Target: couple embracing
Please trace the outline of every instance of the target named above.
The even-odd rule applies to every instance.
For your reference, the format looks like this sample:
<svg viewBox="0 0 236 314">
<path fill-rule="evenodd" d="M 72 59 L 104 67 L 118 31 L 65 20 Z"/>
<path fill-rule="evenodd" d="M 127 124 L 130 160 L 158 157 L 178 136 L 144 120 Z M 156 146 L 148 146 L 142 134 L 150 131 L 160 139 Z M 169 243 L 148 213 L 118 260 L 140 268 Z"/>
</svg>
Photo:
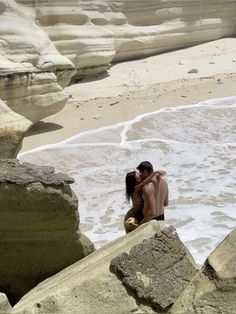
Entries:
<svg viewBox="0 0 236 314">
<path fill-rule="evenodd" d="M 166 174 L 163 170 L 154 171 L 151 163 L 147 161 L 144 161 L 139 164 L 136 171 L 129 172 L 126 176 L 126 197 L 128 201 L 132 200 L 132 207 L 126 214 L 124 220 L 124 226 L 127 233 L 135 229 L 142 224 L 154 219 L 155 220 L 164 220 L 164 206 L 168 206 L 168 186 L 166 181 L 161 177 Z"/>
</svg>

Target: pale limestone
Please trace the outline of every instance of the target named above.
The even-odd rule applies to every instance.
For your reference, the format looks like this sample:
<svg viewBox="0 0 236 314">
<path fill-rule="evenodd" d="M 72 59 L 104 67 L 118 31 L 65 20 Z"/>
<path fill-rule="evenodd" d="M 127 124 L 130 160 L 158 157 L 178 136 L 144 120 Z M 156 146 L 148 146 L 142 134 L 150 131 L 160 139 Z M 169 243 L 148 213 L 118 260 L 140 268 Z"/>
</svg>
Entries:
<svg viewBox="0 0 236 314">
<path fill-rule="evenodd" d="M 53 72 L 30 72 L 24 73 L 13 73 L 0 77 L 0 98 L 5 101 L 9 108 L 28 119 L 34 123 L 61 110 L 66 103 L 69 97 L 58 84 L 56 76 Z"/>
<path fill-rule="evenodd" d="M 147 305 L 138 304 L 133 296 L 128 294 L 124 286 L 110 270 L 110 262 L 112 258 L 124 252 L 128 252 L 136 244 L 150 237 L 162 229 L 166 228 L 166 223 L 153 221 L 142 226 L 129 234 L 111 242 L 88 256 L 82 260 L 65 269 L 61 272 L 41 283 L 21 299 L 14 307 L 14 313 L 20 313 L 25 311 L 25 313 L 66 313 L 70 314 L 75 313 L 81 313 L 85 314 L 100 313 L 108 314 L 115 313 L 130 313 L 135 310 L 139 313 L 146 310 L 149 313 L 156 313 Z"/>
<path fill-rule="evenodd" d="M 57 47 L 58 51 L 72 61 L 78 72 L 76 76 L 85 76 L 103 69 L 111 62 L 130 59 L 196 44 L 235 34 L 236 26 L 234 15 L 236 7 L 235 1 L 223 1 L 216 0 L 210 1 L 204 0 L 199 4 L 199 0 L 187 1 L 170 0 L 162 1 L 155 1 L 151 0 L 145 1 L 129 1 L 125 0 L 115 1 L 107 1 L 83 0 L 79 1 L 74 0 L 69 2 L 59 1 L 48 1 L 43 5 L 29 0 L 27 5 L 35 6 L 36 12 L 36 19 Z"/>
<path fill-rule="evenodd" d="M 23 0 L 13 1 L 9 4 L 5 1 L 1 0 L 1 28 L 0 37 L 3 43 L 0 47 L 2 58 L 7 58 L 11 62 L 17 62 L 20 68 L 25 67 L 56 70 L 75 67 L 77 71 L 77 77 L 90 75 L 106 70 L 111 62 L 144 56 L 208 41 L 223 37 L 235 35 L 236 25 L 234 14 L 236 7 L 236 2 L 228 0 L 223 2 L 219 0 L 203 1 L 194 0 L 190 1 L 184 0 L 148 1 L 106 0 L 94 0 L 48 1 L 37 1 Z M 19 27 L 13 29 L 5 26 L 13 23 Z M 21 42 L 25 44 L 16 49 L 16 45 Z M 8 36 L 13 32 L 15 36 Z"/>
<path fill-rule="evenodd" d="M 174 314 L 183 314 L 194 313 L 198 314 L 203 313 L 211 314 L 224 313 L 234 313 L 236 306 L 236 248 L 236 230 L 233 230 L 218 246 L 210 255 L 197 275 L 193 279 L 188 287 L 184 291 L 172 308 L 171 313 Z"/>
<path fill-rule="evenodd" d="M 68 97 L 63 91 L 61 86 L 66 86 L 69 82 L 74 73 L 73 70 L 74 66 L 68 59 L 59 53 L 45 31 L 36 23 L 35 16 L 35 9 L 21 4 L 15 1 L 0 0 L 0 99 L 7 103 L 8 107 L 30 120 L 34 123 L 61 110 L 67 102 Z"/>
<path fill-rule="evenodd" d="M 0 154 L 0 158 L 15 158 L 20 149 L 21 149 L 23 137 L 32 124 L 31 122 L 22 116 L 12 111 L 4 102 L 0 100 Z"/>
<path fill-rule="evenodd" d="M 6 314 L 11 312 L 12 310 L 12 308 L 6 295 L 5 294 L 0 292 L 0 313 L 3 314 L 3 313 Z"/>
</svg>

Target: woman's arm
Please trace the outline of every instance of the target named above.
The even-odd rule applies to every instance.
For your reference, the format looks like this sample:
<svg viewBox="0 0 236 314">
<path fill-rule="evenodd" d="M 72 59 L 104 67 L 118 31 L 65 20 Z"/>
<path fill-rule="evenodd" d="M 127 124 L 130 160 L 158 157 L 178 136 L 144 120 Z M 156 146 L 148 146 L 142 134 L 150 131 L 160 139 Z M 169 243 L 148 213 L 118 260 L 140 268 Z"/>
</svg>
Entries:
<svg viewBox="0 0 236 314">
<path fill-rule="evenodd" d="M 136 216 L 136 212 L 135 208 L 131 208 L 126 214 L 124 218 L 124 222 L 123 222 L 126 233 L 130 232 L 131 231 L 132 231 L 138 227 L 137 222 L 135 216 Z"/>
<path fill-rule="evenodd" d="M 155 176 L 158 177 L 163 176 L 167 173 L 163 170 L 158 170 L 156 171 L 155 171 L 146 178 L 140 183 L 136 186 L 135 185 L 134 191 L 137 192 L 141 190 L 147 183 L 152 182 L 152 180 Z"/>
</svg>

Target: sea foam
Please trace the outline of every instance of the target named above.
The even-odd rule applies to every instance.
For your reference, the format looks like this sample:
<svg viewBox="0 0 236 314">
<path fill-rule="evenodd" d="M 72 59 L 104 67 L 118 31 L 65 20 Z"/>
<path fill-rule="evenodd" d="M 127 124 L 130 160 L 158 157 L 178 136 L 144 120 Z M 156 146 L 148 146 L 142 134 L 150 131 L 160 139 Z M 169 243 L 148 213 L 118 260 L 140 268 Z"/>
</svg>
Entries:
<svg viewBox="0 0 236 314">
<path fill-rule="evenodd" d="M 170 192 L 170 202 L 166 210 L 166 222 L 175 226 L 181 239 L 189 249 L 199 266 L 222 239 L 236 226 L 235 194 L 236 168 L 236 96 L 210 100 L 193 105 L 167 108 L 141 115 L 132 120 L 99 129 L 81 133 L 57 144 L 43 146 L 31 151 L 23 153 L 18 156 L 20 160 L 39 164 L 55 166 L 56 171 L 67 173 L 76 180 L 72 187 L 79 199 L 80 229 L 99 247 L 112 240 L 124 234 L 123 223 L 123 217 L 131 205 L 126 202 L 124 181 L 126 173 L 133 170 L 142 160 L 148 160 L 153 163 L 155 169 L 164 169 L 167 173 L 166 179 L 168 183 Z"/>
</svg>

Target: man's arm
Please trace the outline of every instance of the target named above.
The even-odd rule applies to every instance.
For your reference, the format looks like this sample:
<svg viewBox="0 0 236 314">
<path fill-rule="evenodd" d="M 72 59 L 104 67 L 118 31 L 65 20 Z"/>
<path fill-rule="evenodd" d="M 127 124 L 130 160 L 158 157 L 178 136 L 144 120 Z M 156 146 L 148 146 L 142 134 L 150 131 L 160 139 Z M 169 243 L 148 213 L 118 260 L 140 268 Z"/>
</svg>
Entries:
<svg viewBox="0 0 236 314">
<path fill-rule="evenodd" d="M 168 206 L 169 202 L 169 194 L 168 185 L 167 187 L 167 191 L 166 196 L 164 202 L 164 206 Z"/>
<path fill-rule="evenodd" d="M 155 217 L 156 209 L 155 190 L 153 183 L 148 183 L 143 189 L 142 197 L 143 197 L 144 202 L 144 206 L 143 213 L 144 217 L 140 223 L 139 225 L 140 225 L 149 221 L 154 217 Z"/>
</svg>

